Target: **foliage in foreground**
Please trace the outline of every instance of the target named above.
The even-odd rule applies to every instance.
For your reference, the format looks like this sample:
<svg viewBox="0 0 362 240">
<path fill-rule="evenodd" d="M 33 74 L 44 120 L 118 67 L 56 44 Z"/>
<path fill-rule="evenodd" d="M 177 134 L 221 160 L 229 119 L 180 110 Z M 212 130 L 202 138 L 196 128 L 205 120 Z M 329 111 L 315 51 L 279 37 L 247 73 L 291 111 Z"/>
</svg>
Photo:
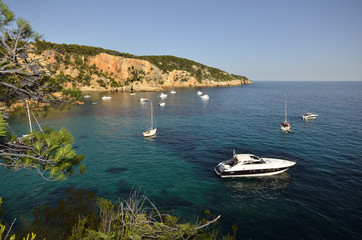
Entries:
<svg viewBox="0 0 362 240">
<path fill-rule="evenodd" d="M 3 209 L 1 205 L 2 203 L 2 199 L 0 196 L 0 240 L 7 240 L 7 239 L 11 240 L 15 240 L 15 234 L 11 234 L 12 225 L 9 227 L 7 229 L 5 225 L 2 225 L 1 217 L 3 213 Z M 32 233 L 30 234 L 26 234 L 26 236 L 22 239 L 27 240 L 34 240 L 36 236 L 36 234 Z"/>
<path fill-rule="evenodd" d="M 0 165 L 10 170 L 29 169 L 36 169 L 43 178 L 50 181 L 57 180 L 62 180 L 74 174 L 74 169 L 78 167 L 85 156 L 76 153 L 72 145 L 73 139 L 72 135 L 64 128 L 57 131 L 53 129 L 45 127 L 45 130 L 39 132 L 33 131 L 22 137 L 18 137 L 11 135 L 7 132 L 7 124 L 4 122 L 0 112 L 0 160 L 1 158 Z M 85 165 L 80 165 L 80 173 L 85 173 Z"/>
<path fill-rule="evenodd" d="M 114 204 L 109 200 L 102 198 L 97 199 L 95 194 L 85 190 L 81 190 L 67 189 L 67 199 L 58 201 L 58 205 L 54 208 L 48 206 L 40 207 L 36 207 L 33 212 L 34 220 L 30 223 L 24 221 L 20 230 L 16 231 L 16 236 L 25 237 L 31 232 L 36 232 L 36 239 L 68 240 L 105 239 L 111 240 L 126 239 L 216 239 L 218 234 L 215 229 L 218 220 L 220 216 L 215 218 L 209 211 L 205 211 L 206 217 L 197 224 L 187 223 L 181 223 L 177 217 L 160 212 L 152 202 L 145 196 L 137 192 L 133 192 L 127 200 L 118 201 Z M 237 229 L 233 226 L 234 236 L 228 235 L 221 239 L 235 239 Z"/>
<path fill-rule="evenodd" d="M 33 52 L 30 42 L 39 40 L 40 36 L 32 29 L 30 23 L 22 18 L 16 18 L 14 14 L 3 1 L 0 1 L 0 101 L 9 105 L 19 100 L 27 98 L 52 103 L 59 102 L 59 99 L 54 98 L 52 94 L 56 91 L 50 79 L 51 75 L 50 66 L 48 66 L 44 60 L 53 53 L 51 50 L 38 58 L 32 59 L 29 54 Z"/>
</svg>

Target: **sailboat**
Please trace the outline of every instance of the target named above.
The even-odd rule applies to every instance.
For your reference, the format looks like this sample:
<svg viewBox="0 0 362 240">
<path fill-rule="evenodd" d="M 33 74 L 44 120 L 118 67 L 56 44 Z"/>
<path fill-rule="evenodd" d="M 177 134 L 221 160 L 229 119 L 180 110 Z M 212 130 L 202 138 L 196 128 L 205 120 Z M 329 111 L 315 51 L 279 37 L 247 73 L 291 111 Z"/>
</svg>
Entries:
<svg viewBox="0 0 362 240">
<path fill-rule="evenodd" d="M 147 137 L 155 135 L 157 131 L 157 128 L 155 124 L 153 113 L 153 106 L 151 101 L 151 111 L 150 126 L 147 130 L 143 132 L 143 136 Z"/>
<path fill-rule="evenodd" d="M 285 96 L 285 121 L 283 123 L 282 122 L 280 127 L 282 131 L 290 131 L 290 124 L 287 120 L 287 108 L 286 97 L 286 93 Z"/>
<path fill-rule="evenodd" d="M 31 118 L 29 107 L 28 100 L 29 99 L 25 99 L 26 106 L 27 112 L 28 121 L 29 127 L 29 133 L 33 132 L 33 128 Z M 43 130 L 40 125 L 34 114 L 35 113 L 32 113 L 33 117 L 35 120 L 41 132 L 42 130 L 43 132 Z M 29 134 L 25 134 L 24 136 L 23 134 L 21 138 L 20 136 L 20 141 L 25 138 L 31 135 Z"/>
</svg>

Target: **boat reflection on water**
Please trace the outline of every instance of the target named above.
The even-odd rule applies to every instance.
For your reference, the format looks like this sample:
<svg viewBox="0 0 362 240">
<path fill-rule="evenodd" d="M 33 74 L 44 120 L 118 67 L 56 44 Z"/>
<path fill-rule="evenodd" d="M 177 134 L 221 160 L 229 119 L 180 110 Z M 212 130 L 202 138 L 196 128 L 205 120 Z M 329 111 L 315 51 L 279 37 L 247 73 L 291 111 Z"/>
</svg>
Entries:
<svg viewBox="0 0 362 240">
<path fill-rule="evenodd" d="M 256 195 L 267 197 L 273 197 L 269 194 L 276 191 L 274 190 L 279 190 L 284 189 L 288 186 L 291 179 L 290 173 L 285 172 L 280 174 L 258 178 L 220 178 L 220 179 L 226 187 L 230 189 L 235 193 L 240 194 L 244 197 L 252 197 Z"/>
<path fill-rule="evenodd" d="M 156 140 L 156 136 L 158 135 L 151 135 L 153 136 L 148 136 L 144 137 L 144 140 L 151 141 L 149 142 L 154 142 Z"/>
</svg>

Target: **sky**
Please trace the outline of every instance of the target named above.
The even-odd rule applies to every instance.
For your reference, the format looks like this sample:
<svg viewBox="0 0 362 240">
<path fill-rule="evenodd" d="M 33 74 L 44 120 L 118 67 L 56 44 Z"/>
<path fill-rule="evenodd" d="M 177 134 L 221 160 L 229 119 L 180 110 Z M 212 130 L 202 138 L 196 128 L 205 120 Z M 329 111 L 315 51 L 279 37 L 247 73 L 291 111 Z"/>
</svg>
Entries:
<svg viewBox="0 0 362 240">
<path fill-rule="evenodd" d="M 253 81 L 362 81 L 362 0 L 186 0 L 179 1 L 167 0 L 38 0 L 3 0 L 17 16 L 29 20 L 34 30 L 44 35 L 44 40 L 56 43 L 77 44 L 104 48 L 137 55 L 171 55 L 188 59 L 235 74 L 246 76 Z"/>
</svg>

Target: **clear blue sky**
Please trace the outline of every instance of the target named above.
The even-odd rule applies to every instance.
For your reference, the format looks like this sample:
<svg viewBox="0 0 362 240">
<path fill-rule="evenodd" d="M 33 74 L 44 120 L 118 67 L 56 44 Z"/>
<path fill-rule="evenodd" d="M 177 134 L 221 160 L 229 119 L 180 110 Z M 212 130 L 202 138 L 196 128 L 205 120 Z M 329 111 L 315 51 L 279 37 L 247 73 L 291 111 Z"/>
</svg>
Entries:
<svg viewBox="0 0 362 240">
<path fill-rule="evenodd" d="M 362 0 L 191 0 L 174 1 L 170 0 L 82 0 L 4 0 L 18 17 L 23 17 L 31 22 L 33 29 L 44 35 L 44 39 L 51 42 L 94 46 L 137 55 L 172 55 L 189 59 L 236 74 L 244 75 L 253 80 L 309 81 L 313 80 L 328 81 L 362 81 Z"/>
</svg>

